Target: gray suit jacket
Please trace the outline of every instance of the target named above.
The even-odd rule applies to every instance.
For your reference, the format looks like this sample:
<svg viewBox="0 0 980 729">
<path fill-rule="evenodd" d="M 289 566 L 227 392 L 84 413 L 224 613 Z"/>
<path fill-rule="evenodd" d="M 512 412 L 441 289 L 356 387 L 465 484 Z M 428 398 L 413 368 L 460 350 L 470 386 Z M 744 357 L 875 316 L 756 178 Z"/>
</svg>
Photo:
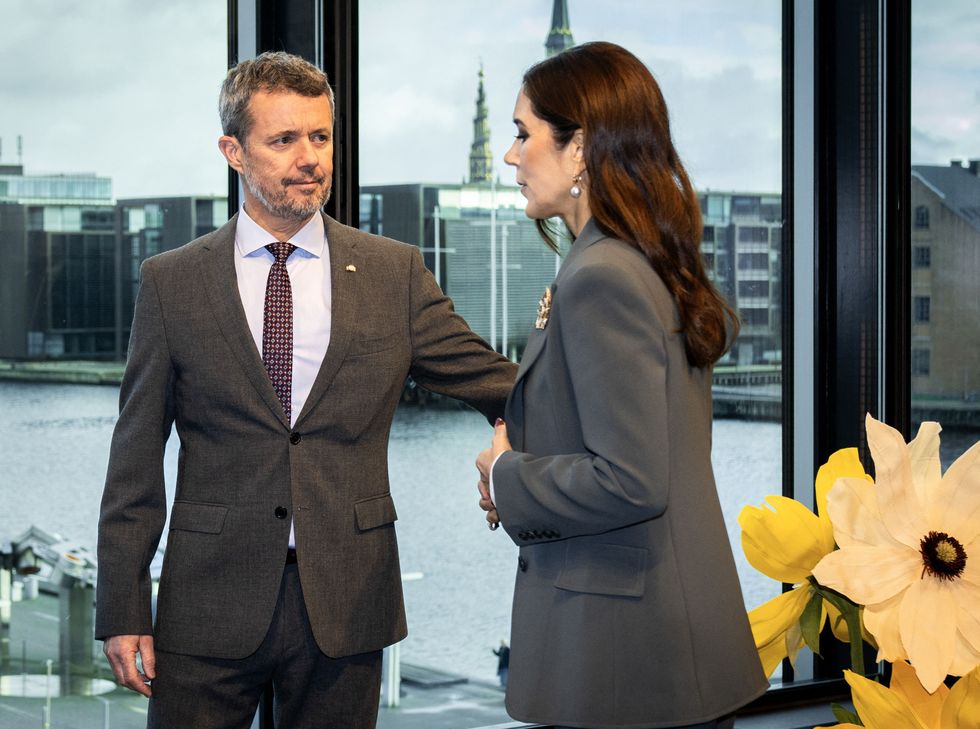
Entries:
<svg viewBox="0 0 980 729">
<path fill-rule="evenodd" d="M 321 650 L 334 658 L 374 650 L 402 639 L 406 633 L 394 523 L 397 515 L 389 491 L 386 457 L 390 424 L 408 374 L 432 390 L 463 400 L 493 419 L 501 414 L 516 371 L 514 365 L 498 355 L 467 327 L 424 267 L 418 248 L 364 233 L 325 217 L 332 276 L 332 330 L 329 346 L 312 390 L 292 430 L 287 422 L 246 322 L 237 287 L 233 251 L 237 216 L 219 230 L 144 263 L 100 516 L 96 636 L 155 633 L 156 646 L 166 651 L 224 658 L 244 658 L 258 647 L 270 624 L 283 570 L 291 518 L 295 520 L 299 570 L 312 629 Z M 162 452 L 174 422 L 180 441 L 177 483 L 159 592 L 155 630 L 151 630 L 151 587 L 148 569 L 167 517 Z"/>
<path fill-rule="evenodd" d="M 505 416 L 514 450 L 503 454 L 493 468 L 495 501 L 503 527 L 521 548 L 515 588 L 507 708 L 512 717 L 527 721 L 599 728 L 676 726 L 707 721 L 735 710 L 768 688 L 751 635 L 711 469 L 711 372 L 688 366 L 674 300 L 641 253 L 623 242 L 605 237 L 591 220 L 573 245 L 556 278 L 547 326 L 531 334 Z"/>
</svg>

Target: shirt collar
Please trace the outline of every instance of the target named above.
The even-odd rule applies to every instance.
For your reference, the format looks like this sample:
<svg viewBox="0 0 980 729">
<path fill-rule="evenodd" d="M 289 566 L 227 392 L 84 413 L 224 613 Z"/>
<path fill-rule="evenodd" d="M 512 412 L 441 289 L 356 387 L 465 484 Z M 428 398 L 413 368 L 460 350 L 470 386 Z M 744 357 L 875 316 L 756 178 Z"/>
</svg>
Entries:
<svg viewBox="0 0 980 729">
<path fill-rule="evenodd" d="M 251 256 L 267 245 L 278 240 L 257 224 L 241 206 L 237 223 L 235 240 L 239 253 L 243 257 Z M 316 258 L 322 257 L 326 238 L 323 216 L 319 213 L 312 216 L 310 220 L 287 241 Z"/>
</svg>

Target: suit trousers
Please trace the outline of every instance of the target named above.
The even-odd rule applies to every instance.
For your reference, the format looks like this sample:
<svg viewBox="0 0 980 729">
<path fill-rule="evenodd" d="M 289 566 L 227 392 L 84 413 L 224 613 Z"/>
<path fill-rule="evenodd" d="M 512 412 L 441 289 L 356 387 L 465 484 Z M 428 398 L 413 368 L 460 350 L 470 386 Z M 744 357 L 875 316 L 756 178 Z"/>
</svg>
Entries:
<svg viewBox="0 0 980 729">
<path fill-rule="evenodd" d="M 259 700 L 266 686 L 272 683 L 274 698 L 273 710 L 276 729 L 375 729 L 380 695 L 382 652 L 378 651 L 337 659 L 330 658 L 319 650 L 309 623 L 296 564 L 286 564 L 272 623 L 265 638 L 255 654 L 239 660 L 200 657 L 157 651 L 156 676 L 152 684 L 153 695 L 149 703 L 147 729 L 249 729 L 255 716 Z"/>
</svg>

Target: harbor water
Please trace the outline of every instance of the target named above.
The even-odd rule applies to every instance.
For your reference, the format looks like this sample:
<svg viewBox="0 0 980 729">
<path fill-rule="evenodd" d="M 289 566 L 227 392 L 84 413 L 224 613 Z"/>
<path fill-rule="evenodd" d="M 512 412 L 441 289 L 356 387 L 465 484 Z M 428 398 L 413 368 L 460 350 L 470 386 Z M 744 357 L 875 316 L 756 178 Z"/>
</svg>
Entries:
<svg viewBox="0 0 980 729">
<path fill-rule="evenodd" d="M 477 503 L 475 455 L 489 444 L 491 429 L 482 416 L 468 409 L 408 407 L 399 409 L 392 429 L 389 462 L 391 486 L 398 513 L 397 529 L 410 634 L 400 649 L 403 661 L 486 681 L 494 681 L 496 660 L 490 650 L 509 637 L 510 609 L 518 550 L 503 531 L 489 532 Z M 33 523 L 95 550 L 99 504 L 117 406 L 118 388 L 106 386 L 0 383 L 0 538 L 15 538 Z M 781 492 L 781 426 L 777 423 L 740 420 L 715 420 L 713 437 L 713 460 L 719 492 L 748 608 L 776 595 L 780 586 L 751 569 L 742 556 L 736 517 L 743 505 L 762 503 L 766 494 Z M 170 499 L 176 472 L 176 437 L 168 446 L 166 472 Z"/>
</svg>

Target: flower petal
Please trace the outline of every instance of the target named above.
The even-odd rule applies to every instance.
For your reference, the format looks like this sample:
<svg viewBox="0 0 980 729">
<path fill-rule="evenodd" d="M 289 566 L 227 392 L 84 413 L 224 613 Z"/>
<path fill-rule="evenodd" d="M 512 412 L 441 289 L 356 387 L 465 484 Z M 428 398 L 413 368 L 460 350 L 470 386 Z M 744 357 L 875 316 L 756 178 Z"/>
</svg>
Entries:
<svg viewBox="0 0 980 729">
<path fill-rule="evenodd" d="M 873 486 L 873 480 L 865 471 L 860 459 L 856 448 L 845 448 L 834 452 L 818 470 L 815 480 L 815 493 L 816 511 L 825 529 L 832 531 L 829 514 L 827 508 L 827 495 L 837 480 L 841 478 L 851 478 L 865 480 Z M 832 550 L 835 545 L 831 544 L 824 552 Z"/>
<path fill-rule="evenodd" d="M 837 550 L 825 556 L 814 568 L 813 574 L 820 584 L 842 593 L 857 604 L 871 605 L 883 602 L 903 590 L 912 582 L 918 579 L 922 566 L 919 554 L 904 547 L 870 546 L 858 545 Z"/>
<path fill-rule="evenodd" d="M 741 512 L 738 520 L 742 530 L 742 546 L 747 559 L 757 570 L 778 581 L 793 584 L 805 581 L 813 567 L 828 550 L 823 549 L 819 519 L 814 513 L 797 501 L 780 496 L 769 495 L 765 500 L 772 508 L 746 506 Z"/>
<path fill-rule="evenodd" d="M 965 727 L 980 727 L 980 666 L 956 682 L 951 689 L 943 707 L 940 729 L 961 729 Z"/>
<path fill-rule="evenodd" d="M 980 441 L 965 452 L 952 464 L 943 477 L 933 502 L 935 510 L 942 509 L 941 516 L 936 523 L 940 529 L 955 537 L 963 544 L 974 542 L 980 534 Z M 980 553 L 973 558 L 980 561 Z"/>
<path fill-rule="evenodd" d="M 840 478 L 828 495 L 827 509 L 833 525 L 834 538 L 840 547 L 848 547 L 861 544 L 868 545 L 878 544 L 896 546 L 902 543 L 894 540 L 884 523 L 878 508 L 878 497 L 873 484 L 863 479 Z"/>
<path fill-rule="evenodd" d="M 942 683 L 934 693 L 927 692 L 919 681 L 912 667 L 905 660 L 893 663 L 890 690 L 903 697 L 913 709 L 917 717 L 928 727 L 938 727 L 943 707 L 943 703 L 950 690 Z"/>
<path fill-rule="evenodd" d="M 844 675 L 852 690 L 852 699 L 858 714 L 866 727 L 870 729 L 930 729 L 915 717 L 912 708 L 902 696 L 877 683 L 846 669 Z"/>
<path fill-rule="evenodd" d="M 876 466 L 876 487 L 880 513 L 892 537 L 913 549 L 918 549 L 920 537 L 928 531 L 923 505 L 919 500 L 912 481 L 912 470 L 908 449 L 901 434 L 889 426 L 876 420 L 868 414 L 866 418 L 866 431 L 868 444 Z"/>
<path fill-rule="evenodd" d="M 808 584 L 793 589 L 774 598 L 749 612 L 748 616 L 754 639 L 765 672 L 768 677 L 789 653 L 786 641 L 787 630 L 797 622 L 809 599 L 812 590 Z"/>
<path fill-rule="evenodd" d="M 927 577 L 913 582 L 905 593 L 900 609 L 900 631 L 904 647 L 920 681 L 927 691 L 934 692 L 943 681 L 948 673 L 952 662 L 957 631 L 955 613 L 950 616 L 950 609 L 956 604 L 954 592 L 949 585 L 938 579 Z"/>
<path fill-rule="evenodd" d="M 942 429 L 938 422 L 930 421 L 925 421 L 920 424 L 917 434 L 908 445 L 908 450 L 911 468 L 912 481 L 921 504 L 929 503 L 930 496 L 935 493 L 940 484 L 942 472 L 940 458 L 940 440 L 939 435 Z"/>
<path fill-rule="evenodd" d="M 958 633 L 954 651 L 953 659 L 949 671 L 950 675 L 959 676 L 965 675 L 980 665 L 980 653 L 972 648 L 962 633 Z"/>
<path fill-rule="evenodd" d="M 907 659 L 907 654 L 901 639 L 899 623 L 899 611 L 904 591 L 885 601 L 874 605 L 867 605 L 863 611 L 863 618 L 865 627 L 874 637 L 878 645 L 877 661 L 885 660 L 893 662 Z"/>
<path fill-rule="evenodd" d="M 971 584 L 960 581 L 955 587 L 956 619 L 958 630 L 975 651 L 980 652 L 980 588 Z"/>
</svg>

